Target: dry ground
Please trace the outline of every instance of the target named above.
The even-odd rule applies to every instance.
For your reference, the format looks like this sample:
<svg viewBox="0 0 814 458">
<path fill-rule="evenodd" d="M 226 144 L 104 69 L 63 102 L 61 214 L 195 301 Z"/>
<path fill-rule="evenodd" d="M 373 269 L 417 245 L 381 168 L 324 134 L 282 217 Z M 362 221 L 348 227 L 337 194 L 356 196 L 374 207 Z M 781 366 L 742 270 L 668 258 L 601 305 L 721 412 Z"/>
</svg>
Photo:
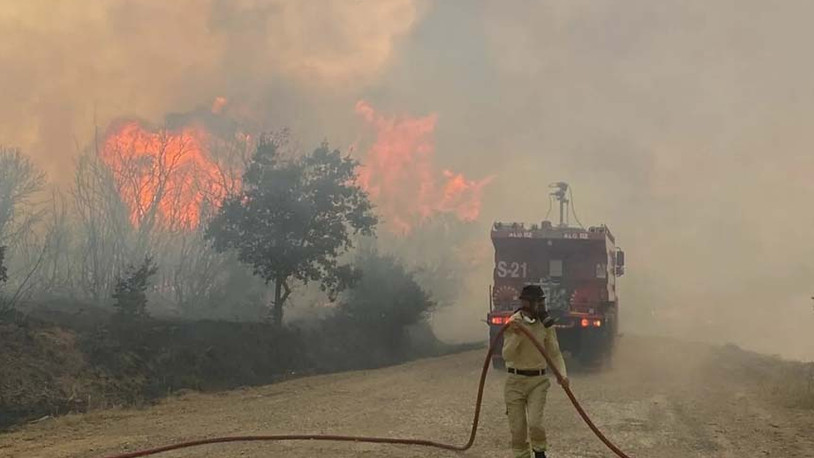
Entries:
<svg viewBox="0 0 814 458">
<path fill-rule="evenodd" d="M 482 352 L 476 351 L 376 370 L 306 378 L 268 386 L 214 394 L 190 394 L 168 400 L 156 406 L 139 410 L 110 410 L 46 420 L 0 436 L 0 457 L 96 457 L 195 438 L 225 435 L 309 433 L 419 437 L 462 444 L 467 437 Z M 572 371 L 572 387 L 600 428 L 633 457 L 814 457 L 814 411 L 781 406 L 762 395 L 759 382 L 740 369 L 750 361 L 721 362 L 721 352 L 702 345 L 631 336 L 622 338 L 613 368 L 602 372 Z M 488 380 L 482 425 L 474 448 L 462 454 L 415 447 L 335 443 L 262 443 L 213 445 L 166 453 L 162 457 L 314 457 L 493 457 L 510 456 L 501 390 L 503 374 L 492 374 Z M 581 421 L 561 391 L 554 384 L 546 414 L 552 445 L 552 457 L 612 457 Z"/>
</svg>

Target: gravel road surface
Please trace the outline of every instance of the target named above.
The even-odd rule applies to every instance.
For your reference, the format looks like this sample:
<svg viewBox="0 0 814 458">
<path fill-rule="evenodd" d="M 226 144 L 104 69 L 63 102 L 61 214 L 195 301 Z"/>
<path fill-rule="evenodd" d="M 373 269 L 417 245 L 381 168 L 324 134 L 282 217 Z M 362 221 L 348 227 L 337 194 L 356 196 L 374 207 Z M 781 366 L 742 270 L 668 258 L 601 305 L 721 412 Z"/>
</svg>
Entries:
<svg viewBox="0 0 814 458">
<path fill-rule="evenodd" d="M 193 393 L 175 397 L 149 408 L 98 411 L 46 420 L 0 435 L 0 457 L 97 457 L 191 439 L 228 435 L 312 433 L 417 437 L 459 444 L 467 439 L 483 351 L 473 351 L 381 369 L 304 378 L 267 386 L 210 394 Z M 728 371 L 706 346 L 661 339 L 627 336 L 622 338 L 612 367 L 598 372 L 571 368 L 572 388 L 601 429 L 632 457 L 814 457 L 814 411 L 781 407 L 764 401 L 754 380 L 739 378 L 738 371 Z M 508 457 L 508 431 L 502 400 L 503 373 L 491 373 L 487 383 L 482 421 L 474 448 L 460 454 L 425 448 L 349 443 L 309 442 L 228 444 L 204 446 L 157 455 L 163 457 L 428 457 Z M 556 383 L 550 392 L 546 415 L 552 444 L 551 457 L 613 457 L 583 424 Z"/>
</svg>

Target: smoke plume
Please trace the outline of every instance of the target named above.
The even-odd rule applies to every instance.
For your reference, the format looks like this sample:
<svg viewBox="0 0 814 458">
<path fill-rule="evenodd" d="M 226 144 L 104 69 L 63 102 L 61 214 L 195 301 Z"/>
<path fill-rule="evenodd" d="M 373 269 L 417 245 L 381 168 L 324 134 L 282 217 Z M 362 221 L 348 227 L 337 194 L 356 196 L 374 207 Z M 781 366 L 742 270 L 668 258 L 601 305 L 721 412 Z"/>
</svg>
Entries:
<svg viewBox="0 0 814 458">
<path fill-rule="evenodd" d="M 303 124 L 292 105 L 310 102 L 268 98 L 279 92 L 316 92 L 320 94 L 348 93 L 376 80 L 393 55 L 398 40 L 410 30 L 419 17 L 419 7 L 411 0 L 349 2 L 336 0 L 316 2 L 243 0 L 109 1 L 58 2 L 43 0 L 20 2 L 6 0 L 0 8 L 0 84 L 6 96 L 0 110 L 0 138 L 5 143 L 18 146 L 40 159 L 53 175 L 70 166 L 77 152 L 93 139 L 95 125 L 102 129 L 111 121 L 121 117 L 142 119 L 159 124 L 168 113 L 188 111 L 209 104 L 217 96 L 244 101 L 271 119 L 289 119 L 291 124 Z M 309 122 L 318 116 L 305 114 Z M 352 112 L 352 106 L 343 109 Z"/>
</svg>

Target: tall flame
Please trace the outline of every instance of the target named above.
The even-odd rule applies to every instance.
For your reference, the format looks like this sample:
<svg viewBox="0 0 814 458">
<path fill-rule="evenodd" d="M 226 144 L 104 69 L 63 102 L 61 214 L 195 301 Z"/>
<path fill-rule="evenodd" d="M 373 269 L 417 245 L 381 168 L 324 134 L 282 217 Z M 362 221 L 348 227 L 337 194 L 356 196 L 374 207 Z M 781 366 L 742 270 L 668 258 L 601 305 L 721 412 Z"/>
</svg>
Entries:
<svg viewBox="0 0 814 458">
<path fill-rule="evenodd" d="M 224 96 L 219 96 L 214 99 L 211 109 L 212 114 L 221 114 L 225 106 L 227 105 L 228 101 Z"/>
<path fill-rule="evenodd" d="M 228 179 L 234 171 L 225 171 L 211 156 L 207 146 L 216 141 L 201 127 L 186 127 L 178 130 L 152 129 L 136 121 L 121 123 L 111 129 L 100 152 L 102 160 L 112 170 L 120 197 L 129 208 L 131 222 L 136 226 L 153 225 L 172 230 L 197 228 L 202 220 L 204 209 L 217 207 L 229 191 L 241 185 Z M 375 140 L 362 159 L 357 182 L 368 192 L 384 218 L 387 228 L 395 233 L 408 233 L 434 215 L 451 214 L 463 221 L 473 221 L 479 217 L 484 187 L 493 179 L 470 180 L 461 173 L 436 168 L 434 161 L 435 149 L 434 136 L 437 114 L 413 118 L 380 115 L 368 102 L 358 101 L 355 110 L 376 133 Z M 217 115 L 227 105 L 227 99 L 218 97 L 210 110 Z"/>
<path fill-rule="evenodd" d="M 205 205 L 217 205 L 226 196 L 226 188 L 217 165 L 211 160 L 205 147 L 207 134 L 202 129 L 189 127 L 176 131 L 150 129 L 135 121 L 120 124 L 110 131 L 100 153 L 102 159 L 112 170 L 119 194 L 129 209 L 131 222 L 138 227 L 148 224 L 154 224 L 166 229 L 192 229 L 200 224 Z"/>
<path fill-rule="evenodd" d="M 356 111 L 376 132 L 376 139 L 362 160 L 358 178 L 359 183 L 370 195 L 392 231 L 398 233 L 407 233 L 434 214 L 449 213 L 464 221 L 474 221 L 480 214 L 483 190 L 493 177 L 477 180 L 467 179 L 463 174 L 445 170 L 439 172 L 434 165 L 435 146 L 433 137 L 437 120 L 436 114 L 416 118 L 404 117 L 388 117 L 377 113 L 369 103 L 361 99 L 356 105 Z"/>
</svg>

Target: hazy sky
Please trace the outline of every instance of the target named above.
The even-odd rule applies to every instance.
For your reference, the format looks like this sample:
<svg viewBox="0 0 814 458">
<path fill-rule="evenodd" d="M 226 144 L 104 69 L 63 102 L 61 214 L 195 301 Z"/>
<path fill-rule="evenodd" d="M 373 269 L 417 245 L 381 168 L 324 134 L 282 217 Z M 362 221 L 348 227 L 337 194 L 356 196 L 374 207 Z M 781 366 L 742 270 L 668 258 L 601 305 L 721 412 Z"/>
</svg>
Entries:
<svg viewBox="0 0 814 458">
<path fill-rule="evenodd" d="M 167 114 L 208 106 L 220 95 L 274 127 L 289 126 L 305 144 L 327 139 L 340 146 L 356 143 L 366 130 L 354 108 L 357 99 L 368 100 L 379 112 L 415 116 L 436 115 L 436 163 L 476 179 L 496 175 L 484 192 L 483 234 L 492 220 L 540 220 L 547 209 L 547 183 L 564 179 L 574 186 L 577 213 L 585 224 L 608 223 L 628 255 L 628 274 L 622 281 L 625 330 L 669 331 L 680 335 L 733 341 L 751 348 L 814 359 L 814 245 L 807 237 L 814 224 L 814 158 L 808 148 L 814 138 L 814 64 L 807 51 L 814 38 L 814 3 L 806 1 L 721 0 L 717 1 L 586 0 L 508 1 L 443 0 L 277 1 L 247 0 L 82 0 L 0 0 L 0 143 L 23 147 L 55 177 L 92 138 L 94 122 L 102 127 L 115 118 L 136 117 L 160 123 Z M 462 329 L 480 333 L 483 303 L 461 304 Z"/>
</svg>

